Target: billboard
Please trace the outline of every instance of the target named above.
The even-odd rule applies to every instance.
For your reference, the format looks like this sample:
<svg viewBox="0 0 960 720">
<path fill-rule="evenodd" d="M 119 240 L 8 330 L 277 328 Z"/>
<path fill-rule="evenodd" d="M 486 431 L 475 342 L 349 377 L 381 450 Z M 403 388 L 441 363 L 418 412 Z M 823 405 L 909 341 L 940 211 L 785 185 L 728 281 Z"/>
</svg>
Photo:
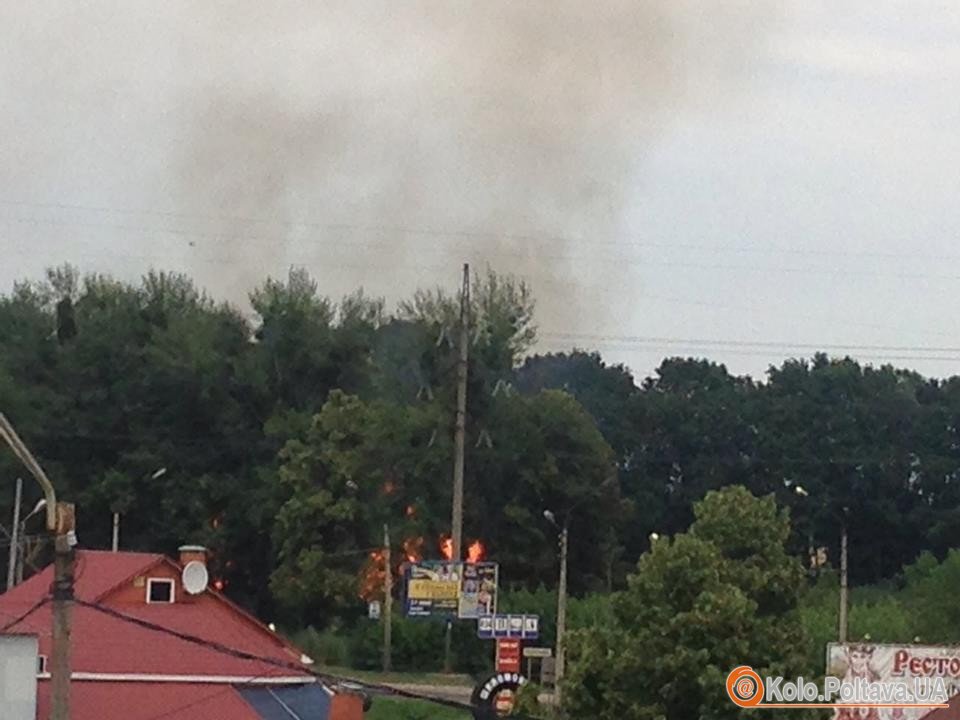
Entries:
<svg viewBox="0 0 960 720">
<path fill-rule="evenodd" d="M 498 565 L 494 563 L 459 563 L 447 561 L 424 561 L 407 566 L 405 573 L 405 614 L 410 617 L 428 617 L 446 619 L 475 619 L 491 615 L 496 611 L 498 577 Z"/>
<path fill-rule="evenodd" d="M 412 617 L 457 618 L 460 601 L 462 568 L 462 564 L 445 561 L 425 561 L 415 564 L 408 565 L 406 571 L 406 579 L 405 615 Z"/>
<path fill-rule="evenodd" d="M 960 646 L 937 646 L 854 643 L 840 644 L 831 642 L 827 649 L 827 675 L 837 677 L 845 681 L 863 680 L 869 682 L 895 682 L 910 681 L 916 678 L 927 679 L 942 678 L 951 698 L 960 691 Z M 868 715 L 861 714 L 868 711 L 839 709 L 835 711 L 834 720 L 851 720 L 863 717 L 873 720 L 917 720 L 937 711 L 929 709 L 909 708 L 871 708 Z"/>
<path fill-rule="evenodd" d="M 462 574 L 462 586 L 459 601 L 458 616 L 462 619 L 476 619 L 480 617 L 494 615 L 497 607 L 498 565 L 494 563 L 482 562 L 484 563 L 464 564 Z"/>
</svg>

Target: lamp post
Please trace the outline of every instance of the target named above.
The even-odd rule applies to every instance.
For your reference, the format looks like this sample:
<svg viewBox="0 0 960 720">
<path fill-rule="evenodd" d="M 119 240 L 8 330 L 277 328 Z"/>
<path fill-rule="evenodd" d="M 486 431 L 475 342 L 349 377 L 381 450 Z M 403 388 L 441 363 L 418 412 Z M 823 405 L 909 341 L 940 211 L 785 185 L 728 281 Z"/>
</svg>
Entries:
<svg viewBox="0 0 960 720">
<path fill-rule="evenodd" d="M 51 720 L 70 720 L 70 620 L 70 611 L 74 594 L 74 560 L 73 547 L 76 543 L 74 510 L 72 505 L 64 503 L 58 504 L 55 490 L 52 483 L 6 417 L 0 412 L 0 437 L 35 478 L 44 492 L 44 504 L 42 508 L 38 505 L 37 510 L 45 509 L 47 531 L 54 536 L 55 545 L 51 674 Z"/>
<path fill-rule="evenodd" d="M 128 510 L 129 502 L 129 498 L 126 500 L 118 500 L 114 502 L 111 508 L 112 514 L 112 537 L 111 548 L 114 553 L 119 552 L 119 543 L 120 523 L 121 515 Z M 149 474 L 149 480 L 157 480 L 168 472 L 165 466 L 157 469 Z"/>
<path fill-rule="evenodd" d="M 565 643 L 567 599 L 569 516 L 564 520 L 562 527 L 560 526 L 554 513 L 546 509 L 543 514 L 546 519 L 560 531 L 559 543 L 560 547 L 560 570 L 558 588 L 558 597 L 556 635 L 555 681 L 554 700 L 556 707 L 561 707 L 562 697 L 562 684 L 565 668 Z"/>
<path fill-rule="evenodd" d="M 838 640 L 841 644 L 846 642 L 848 633 L 849 592 L 848 583 L 848 538 L 847 521 L 849 510 L 845 505 L 842 509 L 840 546 L 840 576 L 838 622 Z M 809 498 L 809 492 L 801 485 L 796 485 L 793 493 L 802 498 Z M 812 533 L 808 538 L 808 544 L 813 552 Z"/>
</svg>

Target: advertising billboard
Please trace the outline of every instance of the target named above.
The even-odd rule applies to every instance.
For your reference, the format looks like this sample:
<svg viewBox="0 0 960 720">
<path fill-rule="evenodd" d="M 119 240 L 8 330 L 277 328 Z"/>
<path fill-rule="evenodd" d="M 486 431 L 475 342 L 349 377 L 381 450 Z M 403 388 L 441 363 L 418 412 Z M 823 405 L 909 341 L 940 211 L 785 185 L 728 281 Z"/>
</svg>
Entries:
<svg viewBox="0 0 960 720">
<path fill-rule="evenodd" d="M 950 697 L 960 692 L 960 646 L 932 646 L 901 644 L 830 643 L 827 649 L 827 675 L 839 678 L 843 681 L 863 681 L 869 683 L 888 683 L 941 678 Z M 858 720 L 863 717 L 872 720 L 918 720 L 937 711 L 923 708 L 851 708 L 834 710 L 834 720 Z"/>
<path fill-rule="evenodd" d="M 497 607 L 498 565 L 494 563 L 482 562 L 484 563 L 464 564 L 462 574 L 462 585 L 458 613 L 460 619 L 476 619 L 480 617 L 494 615 Z"/>
<path fill-rule="evenodd" d="M 423 561 L 407 566 L 405 573 L 405 614 L 410 617 L 450 619 L 476 619 L 491 615 L 496 612 L 498 576 L 498 565 L 494 563 L 458 563 L 447 561 Z"/>
<path fill-rule="evenodd" d="M 407 566 L 405 587 L 406 587 L 405 607 L 406 615 L 410 617 L 456 618 L 459 610 L 461 587 L 462 564 L 444 561 L 425 561 Z"/>
</svg>

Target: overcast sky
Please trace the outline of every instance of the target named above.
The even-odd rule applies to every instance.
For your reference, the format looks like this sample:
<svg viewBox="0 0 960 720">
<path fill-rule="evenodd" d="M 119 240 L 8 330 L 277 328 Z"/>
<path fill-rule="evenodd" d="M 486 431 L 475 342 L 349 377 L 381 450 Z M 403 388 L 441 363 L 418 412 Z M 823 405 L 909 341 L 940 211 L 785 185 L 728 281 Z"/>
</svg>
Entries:
<svg viewBox="0 0 960 720">
<path fill-rule="evenodd" d="M 645 376 L 668 354 L 705 355 L 759 377 L 770 363 L 822 346 L 943 376 L 960 370 L 960 3 L 928 0 L 615 0 L 258 2 L 0 0 L 0 292 L 61 262 L 134 280 L 150 267 L 188 272 L 215 296 L 242 303 L 250 286 L 295 264 L 307 267 L 334 298 L 361 286 L 394 302 L 420 285 L 455 285 L 462 261 L 527 276 L 538 298 L 543 350 L 593 346 Z"/>
</svg>

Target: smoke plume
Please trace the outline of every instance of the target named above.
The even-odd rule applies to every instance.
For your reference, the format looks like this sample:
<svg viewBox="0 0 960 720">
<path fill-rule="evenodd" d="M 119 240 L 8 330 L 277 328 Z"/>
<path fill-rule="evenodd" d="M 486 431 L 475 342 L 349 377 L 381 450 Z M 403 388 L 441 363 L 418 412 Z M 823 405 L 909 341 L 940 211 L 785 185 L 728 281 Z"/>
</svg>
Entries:
<svg viewBox="0 0 960 720">
<path fill-rule="evenodd" d="M 555 329 L 595 325 L 597 314 L 612 311 L 610 297 L 593 291 L 630 279 L 630 263 L 643 260 L 624 238 L 643 229 L 624 219 L 642 200 L 644 156 L 679 113 L 714 112 L 718 101 L 728 94 L 763 20 L 753 3 L 716 0 L 338 0 L 326 2 L 231 2 L 99 3 L 47 12 L 11 7 L 18 33 L 18 52 L 34 46 L 35 81 L 54 85 L 48 111 L 63 118 L 53 138 L 32 139 L 55 155 L 33 150 L 26 162 L 57 162 L 82 189 L 86 174 L 107 173 L 108 197 L 96 197 L 97 206 L 148 209 L 153 215 L 107 215 L 150 234 L 150 248 L 138 250 L 155 264 L 180 263 L 214 292 L 237 300 L 268 273 L 296 264 L 306 265 L 334 295 L 359 285 L 392 298 L 418 285 L 455 284 L 461 259 L 525 275 L 537 294 L 540 323 Z M 61 162 L 87 163 L 80 170 Z"/>
</svg>

